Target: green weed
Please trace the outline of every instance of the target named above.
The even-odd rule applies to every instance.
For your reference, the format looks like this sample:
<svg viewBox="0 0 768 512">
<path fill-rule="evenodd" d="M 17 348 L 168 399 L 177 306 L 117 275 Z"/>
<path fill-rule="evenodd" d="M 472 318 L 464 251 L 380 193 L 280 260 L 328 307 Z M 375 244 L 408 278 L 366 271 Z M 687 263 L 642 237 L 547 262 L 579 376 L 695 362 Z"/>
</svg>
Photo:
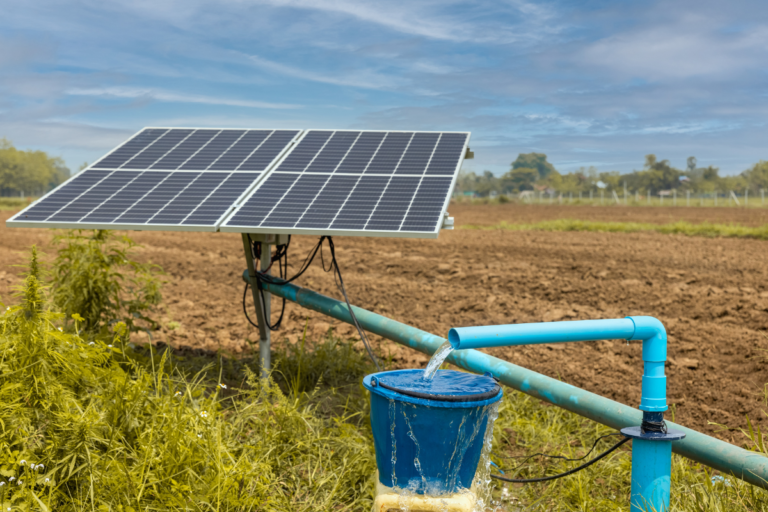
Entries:
<svg viewBox="0 0 768 512">
<path fill-rule="evenodd" d="M 460 229 L 495 230 L 522 231 L 576 231 L 622 233 L 645 232 L 656 232 L 664 234 L 680 234 L 688 236 L 750 238 L 764 240 L 768 240 L 768 225 L 757 227 L 752 227 L 730 224 L 703 223 L 695 224 L 681 221 L 673 223 L 661 224 L 622 222 L 609 222 L 587 221 L 568 219 L 546 221 L 530 224 L 516 224 L 503 221 L 494 225 L 464 225 Z"/>
<path fill-rule="evenodd" d="M 117 236 L 112 231 L 98 230 L 89 232 L 71 230 L 54 238 L 54 244 L 60 247 L 53 263 L 52 297 L 56 308 L 64 313 L 68 321 L 75 312 L 83 317 L 82 328 L 89 332 L 99 332 L 107 336 L 110 328 L 119 321 L 125 323 L 131 333 L 143 328 L 156 329 L 157 323 L 148 315 L 160 302 L 162 281 L 157 277 L 163 270 L 157 265 L 140 263 L 134 259 L 134 250 L 138 245 L 126 236 Z"/>
</svg>

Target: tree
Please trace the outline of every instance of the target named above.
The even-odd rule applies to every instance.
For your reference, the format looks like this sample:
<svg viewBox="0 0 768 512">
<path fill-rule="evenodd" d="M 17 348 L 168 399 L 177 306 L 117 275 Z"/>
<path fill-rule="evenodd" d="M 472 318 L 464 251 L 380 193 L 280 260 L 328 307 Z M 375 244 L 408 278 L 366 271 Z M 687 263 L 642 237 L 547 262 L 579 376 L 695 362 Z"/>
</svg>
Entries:
<svg viewBox="0 0 768 512">
<path fill-rule="evenodd" d="M 61 158 L 53 158 L 41 151 L 27 151 L 17 150 L 7 139 L 0 139 L 0 196 L 25 195 L 41 195 L 62 183 L 69 175 L 69 171 Z"/>
<path fill-rule="evenodd" d="M 553 172 L 557 172 L 551 163 L 547 162 L 547 158 L 546 154 L 540 153 L 529 153 L 527 154 L 519 154 L 516 160 L 511 164 L 512 170 L 523 168 L 536 170 L 539 179 L 545 179 Z"/>
<path fill-rule="evenodd" d="M 539 179 L 539 174 L 536 169 L 523 167 L 519 167 L 510 171 L 504 175 L 501 179 L 502 190 L 506 193 L 511 192 L 517 192 L 525 190 L 533 190 L 533 184 Z"/>
<path fill-rule="evenodd" d="M 762 189 L 768 189 L 768 161 L 762 160 L 746 171 L 742 174 L 751 189 L 756 191 Z"/>
</svg>

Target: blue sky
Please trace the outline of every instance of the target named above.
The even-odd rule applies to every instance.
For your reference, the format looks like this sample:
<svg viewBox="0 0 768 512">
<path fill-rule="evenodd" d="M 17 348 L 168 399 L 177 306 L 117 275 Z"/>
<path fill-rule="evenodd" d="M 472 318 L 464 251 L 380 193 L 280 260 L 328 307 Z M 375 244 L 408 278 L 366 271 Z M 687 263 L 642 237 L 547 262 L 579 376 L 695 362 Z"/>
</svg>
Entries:
<svg viewBox="0 0 768 512">
<path fill-rule="evenodd" d="M 134 0 L 117 3 L 103 0 L 36 0 L 32 2 L 0 1 L 0 133 L 20 148 L 45 150 L 62 157 L 74 171 L 84 161 L 91 162 L 144 126 L 346 128 L 451 130 L 471 131 L 476 159 L 465 164 L 468 169 L 503 173 L 520 152 L 544 152 L 562 173 L 584 166 L 625 172 L 642 167 L 645 153 L 654 153 L 682 168 L 688 156 L 696 156 L 700 164 L 720 166 L 722 174 L 738 173 L 768 155 L 768 1 L 531 1 L 488 1 L 219 0 Z"/>
</svg>

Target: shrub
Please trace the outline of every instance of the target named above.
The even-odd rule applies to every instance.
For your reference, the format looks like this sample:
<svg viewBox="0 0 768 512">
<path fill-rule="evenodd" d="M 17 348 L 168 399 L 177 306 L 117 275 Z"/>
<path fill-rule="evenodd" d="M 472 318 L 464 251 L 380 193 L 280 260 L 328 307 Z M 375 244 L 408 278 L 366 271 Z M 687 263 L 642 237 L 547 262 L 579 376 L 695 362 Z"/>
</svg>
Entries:
<svg viewBox="0 0 768 512">
<path fill-rule="evenodd" d="M 159 266 L 134 261 L 134 250 L 138 245 L 126 236 L 117 236 L 110 231 L 98 230 L 91 232 L 73 231 L 54 237 L 54 243 L 61 246 L 53 265 L 53 300 L 56 308 L 64 313 L 67 322 L 75 312 L 84 318 L 81 326 L 85 331 L 106 333 L 117 322 L 124 322 L 131 333 L 143 328 L 156 329 L 157 323 L 147 315 L 161 302 L 161 281 L 156 275 L 163 272 Z"/>
</svg>

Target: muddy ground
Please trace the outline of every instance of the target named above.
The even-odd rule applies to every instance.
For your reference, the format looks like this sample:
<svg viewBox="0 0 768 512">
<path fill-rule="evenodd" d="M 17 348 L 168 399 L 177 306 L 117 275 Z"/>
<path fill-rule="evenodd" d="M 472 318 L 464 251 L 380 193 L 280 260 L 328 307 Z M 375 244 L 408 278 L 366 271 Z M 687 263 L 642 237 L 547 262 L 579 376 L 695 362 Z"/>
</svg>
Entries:
<svg viewBox="0 0 768 512">
<path fill-rule="evenodd" d="M 455 205 L 450 208 L 459 229 L 443 232 L 438 240 L 374 239 L 343 237 L 336 238 L 338 256 L 350 297 L 355 304 L 444 337 L 452 326 L 654 315 L 663 320 L 669 332 L 668 388 L 678 423 L 740 443 L 740 434 L 722 430 L 713 423 L 744 427 L 744 415 L 761 420 L 768 365 L 768 242 L 742 239 L 711 239 L 649 233 L 622 234 L 488 231 L 461 229 L 461 225 L 535 221 L 562 218 L 666 223 L 677 220 L 741 223 L 754 226 L 768 222 L 768 210 L 727 208 L 647 208 L 528 205 Z M 166 272 L 165 305 L 158 315 L 164 327 L 154 335 L 155 340 L 248 356 L 258 332 L 245 321 L 242 311 L 244 257 L 239 234 L 134 232 L 129 234 L 143 245 L 139 258 L 162 265 Z M 499 357 L 635 407 L 640 403 L 641 345 L 612 341 L 591 343 L 541 346 L 488 351 Z M 8 303 L 11 286 L 19 283 L 17 264 L 23 262 L 25 250 L 34 242 L 51 255 L 52 231 L 5 228 L 4 221 L 12 212 L 0 212 L 0 299 Z M 353 329 L 289 303 L 282 329 L 274 335 L 276 344 L 296 342 L 307 320 L 312 337 L 318 338 L 332 326 L 344 337 L 354 337 Z M 424 367 L 427 357 L 382 339 L 373 339 L 381 353 L 390 354 L 396 367 Z M 340 299 L 331 275 L 323 273 L 318 262 L 297 283 Z M 290 261 L 296 266 L 317 239 L 294 236 Z M 167 327 L 172 321 L 181 324 L 175 331 Z"/>
</svg>

